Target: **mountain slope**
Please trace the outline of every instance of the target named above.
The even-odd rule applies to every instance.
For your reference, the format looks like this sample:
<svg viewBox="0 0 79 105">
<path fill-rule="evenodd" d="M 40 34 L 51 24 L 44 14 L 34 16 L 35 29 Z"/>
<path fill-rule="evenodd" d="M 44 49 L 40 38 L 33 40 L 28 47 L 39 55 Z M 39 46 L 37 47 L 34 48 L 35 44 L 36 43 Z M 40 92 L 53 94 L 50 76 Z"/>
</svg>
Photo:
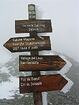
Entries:
<svg viewBox="0 0 79 105">
<path fill-rule="evenodd" d="M 18 70 L 19 66 L 19 61 L 18 57 L 12 58 L 14 57 L 12 57 L 9 62 L 8 62 L 1 67 L 0 68 L 0 105 L 14 105 L 15 102 L 15 105 L 25 105 L 25 103 L 27 103 L 26 105 L 33 105 L 33 99 L 32 94 L 28 94 L 22 95 L 19 94 L 19 88 L 18 90 L 19 85 L 19 81 L 18 80 L 19 75 L 31 75 L 30 71 L 29 73 L 25 72 L 27 73 L 19 73 L 19 68 Z M 74 105 L 78 105 L 79 103 L 79 63 L 74 60 L 73 59 L 69 57 L 64 55 L 64 56 L 66 59 L 67 60 L 70 62 L 71 62 L 72 66 L 68 72 L 67 71 L 65 75 L 68 77 L 68 78 L 72 80 L 74 84 L 69 91 L 70 92 L 65 93 L 61 92 L 48 92 L 48 99 L 49 105 L 72 105 L 70 104 Z M 63 54 L 59 54 L 57 55 L 61 55 Z"/>
</svg>

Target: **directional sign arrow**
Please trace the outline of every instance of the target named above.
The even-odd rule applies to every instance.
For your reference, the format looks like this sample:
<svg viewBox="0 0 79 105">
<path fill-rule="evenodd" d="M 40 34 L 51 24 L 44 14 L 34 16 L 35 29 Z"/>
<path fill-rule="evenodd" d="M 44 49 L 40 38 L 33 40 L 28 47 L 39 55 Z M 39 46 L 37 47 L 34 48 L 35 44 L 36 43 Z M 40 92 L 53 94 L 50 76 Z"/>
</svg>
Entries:
<svg viewBox="0 0 79 105">
<path fill-rule="evenodd" d="M 56 71 L 61 69 L 66 63 L 64 60 L 57 55 L 50 55 L 36 56 L 32 56 L 20 55 L 19 58 L 19 70 L 22 71 L 42 71 L 53 70 L 54 71 L 55 70 Z"/>
<path fill-rule="evenodd" d="M 39 33 L 46 32 L 52 32 L 51 20 L 36 20 L 32 19 L 34 20 L 16 20 L 15 23 L 15 29 L 16 33 L 28 33 L 35 32 Z"/>
<path fill-rule="evenodd" d="M 28 37 L 17 37 L 9 39 L 4 45 L 4 47 L 6 47 L 9 51 L 14 52 L 20 52 L 29 51 L 33 51 L 38 50 L 36 51 L 46 50 L 50 50 L 51 49 L 50 40 L 49 36 L 42 36 L 40 37 L 35 37 L 37 38 L 33 37 L 34 38 Z"/>
<path fill-rule="evenodd" d="M 25 77 L 21 77 L 19 78 L 20 84 L 19 82 L 20 86 L 19 85 L 20 89 L 20 93 L 36 92 L 53 91 L 60 90 L 66 85 L 68 81 L 59 74 L 56 74 L 52 75 L 45 75 L 41 76 L 37 77 L 39 76 L 34 77 L 32 76 Z"/>
</svg>

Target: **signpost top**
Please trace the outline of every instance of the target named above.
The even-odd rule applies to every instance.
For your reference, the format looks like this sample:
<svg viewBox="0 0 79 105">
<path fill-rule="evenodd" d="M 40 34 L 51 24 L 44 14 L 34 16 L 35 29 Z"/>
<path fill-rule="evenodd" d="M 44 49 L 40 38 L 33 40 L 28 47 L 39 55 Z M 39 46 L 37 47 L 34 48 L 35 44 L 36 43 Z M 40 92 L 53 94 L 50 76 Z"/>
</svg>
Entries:
<svg viewBox="0 0 79 105">
<path fill-rule="evenodd" d="M 32 19 L 30 20 L 35 19 L 36 19 L 36 15 L 35 6 L 34 4 L 29 4 L 28 6 L 28 10 L 29 20 Z"/>
</svg>

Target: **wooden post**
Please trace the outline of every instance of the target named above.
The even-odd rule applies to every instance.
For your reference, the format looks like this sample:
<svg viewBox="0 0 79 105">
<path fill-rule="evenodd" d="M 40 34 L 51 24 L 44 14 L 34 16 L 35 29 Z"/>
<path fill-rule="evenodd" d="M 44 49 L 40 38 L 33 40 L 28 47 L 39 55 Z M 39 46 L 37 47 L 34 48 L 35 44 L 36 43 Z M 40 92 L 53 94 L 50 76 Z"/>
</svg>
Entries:
<svg viewBox="0 0 79 105">
<path fill-rule="evenodd" d="M 36 19 L 36 15 L 35 6 L 34 4 L 29 4 L 28 6 L 28 10 L 29 20 L 35 20 Z M 42 94 L 38 92 L 34 92 L 33 94 L 34 100 L 34 104 L 37 105 L 42 105 Z M 33 56 L 37 56 L 38 55 L 38 51 L 31 51 L 31 55 Z M 32 32 L 31 34 L 30 32 L 30 37 L 38 37 L 36 32 Z M 40 74 L 39 70 L 38 72 L 34 72 L 33 70 L 32 75 L 33 76 L 39 76 Z"/>
</svg>

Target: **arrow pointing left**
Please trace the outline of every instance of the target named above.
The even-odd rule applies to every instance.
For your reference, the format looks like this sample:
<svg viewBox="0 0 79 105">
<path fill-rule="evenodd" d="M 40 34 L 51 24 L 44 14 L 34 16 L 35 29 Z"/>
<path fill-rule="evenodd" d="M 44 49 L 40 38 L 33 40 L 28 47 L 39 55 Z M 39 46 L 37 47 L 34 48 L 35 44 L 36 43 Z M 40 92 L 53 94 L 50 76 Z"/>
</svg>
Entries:
<svg viewBox="0 0 79 105">
<path fill-rule="evenodd" d="M 50 40 L 49 36 L 42 36 L 40 37 L 35 37 L 37 38 L 33 37 L 17 37 L 9 39 L 4 45 L 4 47 L 8 49 L 9 51 L 14 52 L 18 52 L 31 51 L 35 50 L 39 51 L 44 50 L 51 50 Z"/>
</svg>

